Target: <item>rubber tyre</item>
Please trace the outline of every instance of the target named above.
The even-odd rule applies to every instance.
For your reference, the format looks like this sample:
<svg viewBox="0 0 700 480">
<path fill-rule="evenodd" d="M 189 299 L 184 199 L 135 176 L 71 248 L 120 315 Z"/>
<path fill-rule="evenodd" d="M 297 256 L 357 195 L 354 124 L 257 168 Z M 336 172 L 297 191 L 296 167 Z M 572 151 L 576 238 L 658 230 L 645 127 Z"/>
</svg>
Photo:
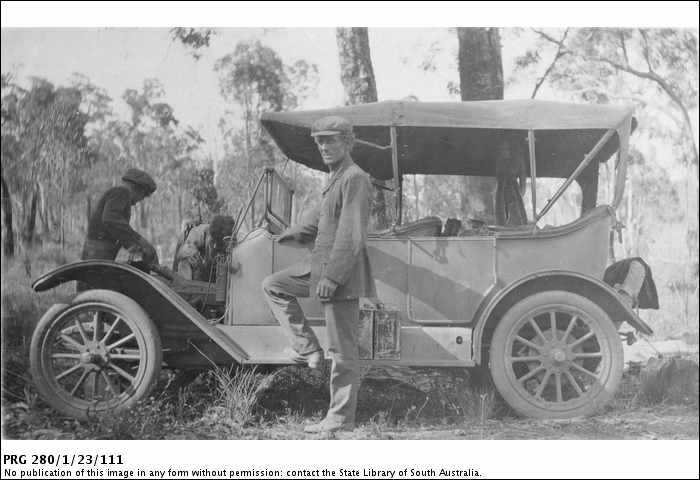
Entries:
<svg viewBox="0 0 700 480">
<path fill-rule="evenodd" d="M 614 395 L 620 385 L 624 363 L 622 343 L 613 322 L 604 310 L 592 301 L 580 295 L 565 291 L 545 291 L 526 298 L 518 302 L 505 313 L 495 330 L 490 344 L 489 367 L 495 386 L 505 401 L 519 414 L 529 417 L 548 419 L 565 419 L 591 415 L 599 411 Z M 601 368 L 599 379 L 577 399 L 561 401 L 556 396 L 553 402 L 540 401 L 517 379 L 512 361 L 511 353 L 515 336 L 521 333 L 527 319 L 551 310 L 565 316 L 573 313 L 586 319 L 584 326 L 597 331 L 595 337 L 601 352 Z M 567 380 L 569 386 L 573 388 L 573 384 Z M 554 332 L 559 332 L 557 324 Z M 548 387 L 548 380 L 543 381 Z"/>
<path fill-rule="evenodd" d="M 162 352 L 160 336 L 154 323 L 143 309 L 133 300 L 118 292 L 97 289 L 83 292 L 76 296 L 70 305 L 60 304 L 52 306 L 39 321 L 33 334 L 30 346 L 30 371 L 40 395 L 54 408 L 65 415 L 83 420 L 96 416 L 118 412 L 129 408 L 148 396 L 157 382 L 160 373 L 162 361 Z M 103 402 L 90 403 L 69 392 L 59 384 L 53 373 L 50 356 L 52 343 L 56 339 L 55 334 L 66 330 L 58 330 L 60 325 L 81 314 L 95 310 L 117 315 L 122 318 L 120 326 L 123 330 L 133 333 L 138 352 L 139 362 L 134 373 L 132 384 L 117 396 Z M 103 380 L 106 392 L 107 382 Z"/>
</svg>

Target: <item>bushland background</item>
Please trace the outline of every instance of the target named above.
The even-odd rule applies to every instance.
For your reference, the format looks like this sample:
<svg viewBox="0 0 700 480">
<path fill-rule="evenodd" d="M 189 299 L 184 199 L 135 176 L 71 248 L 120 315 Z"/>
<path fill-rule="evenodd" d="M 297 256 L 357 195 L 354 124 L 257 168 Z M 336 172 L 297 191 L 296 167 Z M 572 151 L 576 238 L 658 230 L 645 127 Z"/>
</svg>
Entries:
<svg viewBox="0 0 700 480">
<path fill-rule="evenodd" d="M 2 396 L 5 434 L 22 437 L 139 438 L 162 435 L 188 435 L 194 422 L 208 422 L 213 437 L 289 435 L 289 427 L 324 408 L 324 380 L 290 369 L 282 373 L 213 371 L 185 383 L 176 373 L 140 413 L 114 419 L 112 424 L 80 424 L 55 417 L 37 397 L 26 369 L 26 351 L 34 324 L 50 304 L 70 294 L 70 286 L 39 295 L 30 290 L 31 280 L 50 269 L 78 258 L 88 215 L 104 190 L 117 183 L 126 167 L 135 166 L 150 172 L 157 180 L 158 192 L 137 207 L 131 223 L 156 245 L 162 263 L 170 261 L 184 221 L 205 221 L 219 212 L 235 216 L 249 196 L 264 166 L 274 166 L 296 187 L 294 219 L 317 201 L 323 176 L 286 160 L 258 123 L 260 112 L 324 107 L 394 99 L 432 101 L 531 98 L 589 103 L 633 103 L 639 124 L 632 136 L 625 198 L 617 214 L 626 226 L 621 243 L 614 243 L 616 257 L 641 256 L 652 266 L 662 308 L 639 313 L 656 331 L 654 341 L 671 341 L 698 351 L 698 30 L 674 28 L 630 28 L 270 29 L 174 28 L 170 29 L 2 29 L 2 317 L 4 368 Z M 365 381 L 364 434 L 372 438 L 390 435 L 398 421 L 419 423 L 418 436 L 430 436 L 431 426 L 452 422 L 455 415 L 483 426 L 509 416 L 491 390 L 470 388 L 469 379 L 454 371 L 446 382 L 433 372 L 422 372 L 423 385 L 398 386 L 391 400 L 372 392 L 372 380 Z M 563 430 L 556 424 L 515 421 L 504 430 L 513 438 L 577 436 L 624 438 L 631 436 L 697 437 L 697 363 L 693 397 L 656 385 L 640 396 L 641 376 L 632 374 L 615 406 L 634 416 L 660 403 L 670 412 L 656 429 L 645 424 L 621 429 L 602 418 L 597 427 L 569 422 Z M 428 216 L 493 218 L 493 184 L 489 179 L 410 176 L 404 180 L 404 221 Z M 559 225 L 575 218 L 581 195 L 574 188 L 542 222 Z M 391 223 L 393 199 L 378 189 L 373 206 L 373 229 Z M 611 167 L 601 163 L 600 201 L 611 196 Z M 538 198 L 548 198 L 561 180 L 538 183 Z M 471 430 L 437 428 L 438 436 L 472 436 Z M 244 386 L 242 395 L 225 390 L 231 377 Z M 302 388 L 317 389 L 317 397 L 294 395 Z M 256 205 L 244 220 L 249 228 L 256 214 Z M 481 430 L 481 437 L 495 438 L 498 430 Z M 163 429 L 166 413 L 175 430 Z M 57 48 L 65 51 L 62 62 L 55 59 Z M 425 427 L 420 421 L 426 418 L 439 419 Z M 220 427 L 221 417 L 229 420 L 229 427 Z"/>
</svg>

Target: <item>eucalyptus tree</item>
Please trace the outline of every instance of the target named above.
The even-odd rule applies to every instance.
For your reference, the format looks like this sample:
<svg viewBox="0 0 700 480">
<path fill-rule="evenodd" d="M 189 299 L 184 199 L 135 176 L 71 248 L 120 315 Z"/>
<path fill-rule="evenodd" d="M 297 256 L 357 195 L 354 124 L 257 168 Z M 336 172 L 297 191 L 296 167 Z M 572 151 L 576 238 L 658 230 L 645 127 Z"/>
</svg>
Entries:
<svg viewBox="0 0 700 480">
<path fill-rule="evenodd" d="M 250 193 L 263 166 L 281 165 L 284 160 L 260 124 L 259 119 L 262 112 L 296 109 L 300 102 L 314 91 L 318 81 L 318 71 L 316 66 L 301 59 L 286 65 L 276 51 L 257 40 L 239 42 L 232 52 L 218 59 L 215 64 L 215 69 L 219 76 L 220 93 L 228 105 L 227 114 L 219 121 L 225 142 L 224 168 L 217 175 L 217 183 L 226 187 L 226 195 L 229 205 L 242 205 Z M 303 196 L 306 190 L 312 188 L 305 175 L 297 175 L 297 166 L 292 166 L 296 179 L 297 192 Z M 256 216 L 254 201 L 250 213 L 249 222 Z"/>
<path fill-rule="evenodd" d="M 457 28 L 458 45 L 459 91 L 462 101 L 503 99 L 504 88 L 500 33 L 497 28 Z M 496 223 L 494 199 L 496 191 L 496 182 L 494 178 L 466 176 L 463 179 L 461 195 L 461 207 L 462 215 L 482 219 L 492 224 Z"/>
<path fill-rule="evenodd" d="M 345 105 L 351 105 L 378 101 L 375 77 L 371 59 L 368 32 L 368 28 L 336 28 L 336 39 L 339 53 L 341 82 L 343 86 L 345 95 Z M 386 205 L 386 198 L 384 191 L 385 183 L 377 179 L 372 179 L 374 187 L 371 209 L 371 230 L 380 230 L 388 227 L 389 221 Z"/>
</svg>

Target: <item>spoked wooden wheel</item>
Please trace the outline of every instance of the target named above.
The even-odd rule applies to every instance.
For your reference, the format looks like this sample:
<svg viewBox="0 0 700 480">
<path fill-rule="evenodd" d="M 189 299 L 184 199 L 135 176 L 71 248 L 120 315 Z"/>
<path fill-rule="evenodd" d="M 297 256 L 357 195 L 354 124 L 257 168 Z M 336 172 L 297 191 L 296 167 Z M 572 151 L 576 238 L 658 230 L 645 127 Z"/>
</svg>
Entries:
<svg viewBox="0 0 700 480">
<path fill-rule="evenodd" d="M 490 352 L 490 369 L 496 386 L 503 397 L 515 410 L 524 415 L 539 418 L 569 418 L 592 414 L 612 398 L 620 383 L 623 366 L 623 352 L 621 342 L 611 319 L 598 305 L 579 295 L 563 291 L 549 291 L 536 294 L 517 303 L 506 313 L 494 332 Z"/>
<path fill-rule="evenodd" d="M 142 308 L 128 297 L 112 291 L 100 290 L 91 290 L 78 295 L 71 305 L 51 310 L 41 319 L 33 336 L 30 353 L 32 372 L 37 388 L 45 399 L 59 411 L 78 418 L 86 418 L 91 415 L 128 408 L 148 394 L 157 380 L 161 365 L 162 354 L 159 335 L 153 323 Z"/>
</svg>

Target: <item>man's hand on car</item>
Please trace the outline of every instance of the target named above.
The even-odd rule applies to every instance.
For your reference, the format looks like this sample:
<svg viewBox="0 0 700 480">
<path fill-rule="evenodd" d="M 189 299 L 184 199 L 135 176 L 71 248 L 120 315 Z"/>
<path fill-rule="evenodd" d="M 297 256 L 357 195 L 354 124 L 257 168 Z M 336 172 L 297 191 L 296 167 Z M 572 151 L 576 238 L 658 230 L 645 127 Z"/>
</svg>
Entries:
<svg viewBox="0 0 700 480">
<path fill-rule="evenodd" d="M 285 231 L 280 234 L 276 241 L 279 243 L 295 240 L 297 238 L 296 237 L 294 233 Z"/>
<path fill-rule="evenodd" d="M 325 277 L 323 277 L 318 281 L 316 292 L 319 298 L 323 300 L 329 300 L 333 295 L 338 287 L 338 285 L 336 282 Z"/>
<path fill-rule="evenodd" d="M 142 252 L 144 264 L 145 263 L 148 265 L 158 265 L 159 263 L 157 253 L 154 247 L 150 243 L 143 241 L 139 246 Z"/>
</svg>

